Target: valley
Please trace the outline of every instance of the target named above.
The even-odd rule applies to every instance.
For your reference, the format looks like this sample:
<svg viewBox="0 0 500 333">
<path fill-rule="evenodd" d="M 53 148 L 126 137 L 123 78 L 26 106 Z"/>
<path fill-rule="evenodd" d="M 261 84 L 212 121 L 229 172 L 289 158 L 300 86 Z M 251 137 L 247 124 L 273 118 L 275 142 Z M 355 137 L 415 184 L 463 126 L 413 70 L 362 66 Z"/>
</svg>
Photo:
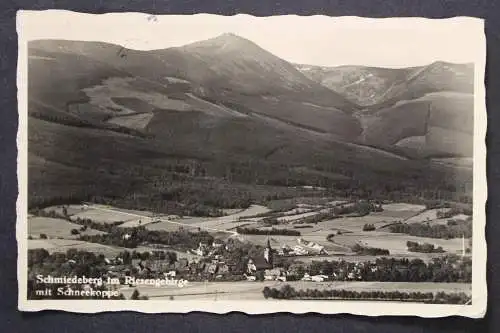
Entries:
<svg viewBox="0 0 500 333">
<path fill-rule="evenodd" d="M 223 281 L 231 297 L 246 292 L 250 298 L 265 298 L 261 288 L 277 286 L 284 277 L 294 288 L 347 289 L 361 292 L 407 290 L 411 294 L 415 283 L 426 284 L 425 290 L 437 295 L 438 291 L 458 291 L 469 295 L 471 278 L 473 97 L 469 79 L 474 70 L 467 64 L 435 63 L 416 68 L 397 69 L 348 66 L 333 68 L 291 64 L 248 40 L 230 33 L 179 47 L 147 51 L 132 50 L 108 43 L 59 40 L 37 40 L 29 43 L 28 120 L 28 245 L 32 272 L 75 270 L 89 272 L 88 259 L 96 263 L 91 272 L 114 276 L 158 277 L 174 273 L 193 282 L 193 287 L 172 293 L 161 288 L 120 285 L 125 297 L 137 297 L 135 290 L 148 297 L 188 297 L 211 298 Z M 268 248 L 276 263 L 268 267 L 257 260 L 255 271 L 251 266 Z M 392 287 L 389 282 L 402 283 L 405 287 Z M 249 284 L 260 279 L 263 284 Z"/>
</svg>

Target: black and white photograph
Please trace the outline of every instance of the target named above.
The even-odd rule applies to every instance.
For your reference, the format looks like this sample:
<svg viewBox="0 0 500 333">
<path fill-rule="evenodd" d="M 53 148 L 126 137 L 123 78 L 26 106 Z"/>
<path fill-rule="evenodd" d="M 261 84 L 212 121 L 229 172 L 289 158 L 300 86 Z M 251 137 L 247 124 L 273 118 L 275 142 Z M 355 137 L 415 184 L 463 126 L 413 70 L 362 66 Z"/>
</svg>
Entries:
<svg viewBox="0 0 500 333">
<path fill-rule="evenodd" d="M 346 313 L 369 315 L 461 316 L 479 318 L 486 312 L 486 111 L 484 81 L 486 54 L 483 20 L 463 17 L 445 19 L 284 16 L 153 15 L 142 13 L 87 14 L 53 10 L 19 12 L 17 26 L 19 38 L 18 95 L 19 108 L 18 159 L 19 190 L 17 232 L 18 250 L 19 309 L 24 311 L 61 310 L 86 313 L 127 310 L 155 313 L 203 311 L 219 313 L 238 311 L 249 313 Z"/>
</svg>

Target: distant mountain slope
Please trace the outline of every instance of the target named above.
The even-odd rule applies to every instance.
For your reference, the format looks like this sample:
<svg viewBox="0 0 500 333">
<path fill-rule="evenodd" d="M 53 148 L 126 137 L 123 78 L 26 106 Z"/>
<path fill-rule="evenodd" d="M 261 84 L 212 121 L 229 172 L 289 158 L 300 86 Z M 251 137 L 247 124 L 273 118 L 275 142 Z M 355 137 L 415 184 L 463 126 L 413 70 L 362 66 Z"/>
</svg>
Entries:
<svg viewBox="0 0 500 333">
<path fill-rule="evenodd" d="M 297 65 L 297 67 L 300 71 L 313 80 L 338 93 L 358 104 L 364 106 L 376 104 L 385 100 L 387 91 L 394 85 L 403 83 L 413 71 L 412 69 L 403 69 L 399 70 L 381 68 L 356 66 L 323 67 L 319 66 Z"/>
<path fill-rule="evenodd" d="M 30 163 L 30 191 L 43 198 L 62 195 L 66 192 L 118 196 L 136 191 L 145 195 L 174 186 L 186 187 L 190 184 L 214 180 L 287 187 L 299 184 L 353 187 L 409 186 L 413 188 L 431 186 L 444 182 L 451 169 L 447 166 L 435 166 L 420 158 L 428 156 L 430 142 L 439 153 L 449 148 L 455 133 L 469 133 L 461 127 L 462 118 L 455 127 L 442 125 L 461 112 L 459 108 L 440 108 L 438 100 L 429 118 L 425 101 L 400 101 L 387 108 L 364 110 L 338 93 L 307 77 L 290 64 L 242 38 L 232 35 L 223 35 L 216 38 L 176 48 L 148 51 L 136 51 L 105 43 L 70 41 L 34 41 L 29 44 L 28 74 L 29 152 L 33 159 Z M 417 75 L 411 79 L 417 87 L 423 84 Z M 54 169 L 59 168 L 63 174 L 62 179 Z M 440 138 L 450 138 L 440 146 Z M 180 191 L 189 197 L 188 189 Z M 419 154 L 406 154 L 419 149 Z M 296 170 L 310 170 L 307 174 Z M 347 182 L 340 186 L 339 180 Z"/>
<path fill-rule="evenodd" d="M 85 62 L 89 59 L 101 66 L 107 65 L 109 69 L 135 77 L 139 88 L 146 86 L 168 96 L 182 100 L 191 99 L 190 94 L 219 104 L 228 102 L 261 114 L 279 118 L 289 122 L 299 124 L 329 132 L 342 138 L 351 139 L 360 133 L 359 123 L 351 114 L 358 107 L 338 94 L 307 78 L 290 64 L 266 51 L 248 40 L 230 34 L 226 34 L 209 40 L 195 43 L 181 47 L 149 51 L 128 50 L 111 44 L 73 41 L 36 41 L 30 43 L 30 50 L 64 58 L 83 55 L 81 60 Z M 172 79 L 181 80 L 186 83 L 173 83 Z"/>
<path fill-rule="evenodd" d="M 474 114 L 473 99 L 474 69 L 472 64 L 454 64 L 442 62 L 436 62 L 429 65 L 420 67 L 396 69 L 378 68 L 359 66 L 321 67 L 302 65 L 295 66 L 307 76 L 364 107 L 355 113 L 360 122 L 362 130 L 358 140 L 362 143 L 420 157 L 448 155 L 455 156 L 472 156 L 473 114 Z"/>
<path fill-rule="evenodd" d="M 449 155 L 454 156 L 472 156 L 474 108 L 473 103 L 473 95 L 464 93 L 440 92 L 426 95 L 420 98 L 409 101 L 402 101 L 389 108 L 360 115 L 365 127 L 362 137 L 362 142 L 381 147 L 387 147 L 396 146 L 410 151 L 417 152 L 419 156 Z"/>
<path fill-rule="evenodd" d="M 379 109 L 390 106 L 400 100 L 409 100 L 421 97 L 428 93 L 447 91 L 473 93 L 473 74 L 474 70 L 472 64 L 454 64 L 443 62 L 436 62 L 427 66 L 398 69 L 379 68 L 358 66 L 323 67 L 303 65 L 295 65 L 300 71 L 313 80 L 322 84 L 332 90 L 343 95 L 349 99 L 360 105 Z"/>
</svg>

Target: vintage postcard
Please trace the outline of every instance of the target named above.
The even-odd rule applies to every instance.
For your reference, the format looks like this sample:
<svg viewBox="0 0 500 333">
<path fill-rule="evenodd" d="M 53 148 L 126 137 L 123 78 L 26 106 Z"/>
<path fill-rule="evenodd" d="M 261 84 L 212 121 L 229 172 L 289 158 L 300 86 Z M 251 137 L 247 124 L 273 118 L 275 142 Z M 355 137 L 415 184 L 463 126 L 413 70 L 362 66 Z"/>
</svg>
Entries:
<svg viewBox="0 0 500 333">
<path fill-rule="evenodd" d="M 53 309 L 86 313 L 127 310 L 155 313 L 196 311 L 262 313 L 347 313 L 372 316 L 392 315 L 484 317 L 486 307 L 486 115 L 484 79 L 486 51 L 483 20 L 463 17 L 445 19 L 300 16 L 253 17 L 249 15 L 221 16 L 204 14 L 156 16 L 142 13 L 85 14 L 65 11 L 22 11 L 18 13 L 19 187 L 17 231 L 18 251 L 19 310 L 27 311 Z"/>
</svg>

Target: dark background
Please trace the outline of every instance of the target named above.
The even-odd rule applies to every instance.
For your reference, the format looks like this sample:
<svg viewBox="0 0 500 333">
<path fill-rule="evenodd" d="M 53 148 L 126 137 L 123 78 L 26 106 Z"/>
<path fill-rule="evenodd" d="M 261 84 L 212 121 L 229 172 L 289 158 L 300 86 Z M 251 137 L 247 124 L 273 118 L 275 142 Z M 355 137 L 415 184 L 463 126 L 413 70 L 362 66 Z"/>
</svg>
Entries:
<svg viewBox="0 0 500 333">
<path fill-rule="evenodd" d="M 500 226 L 495 221 L 499 214 L 500 202 L 498 182 L 500 177 L 499 134 L 495 129 L 500 120 L 500 65 L 500 1 L 494 0 L 343 0 L 306 0 L 256 1 L 234 0 L 120 1 L 86 0 L 76 1 L 54 0 L 50 1 L 20 0 L 16 1 L 0 0 L 0 250 L 0 332 L 7 332 L 136 332 L 231 332 L 235 331 L 268 332 L 280 331 L 293 332 L 321 331 L 336 332 L 403 332 L 407 333 L 440 332 L 500 332 L 499 314 L 500 286 L 500 247 L 496 247 L 495 240 L 500 234 Z M 414 317 L 365 317 L 346 315 L 297 315 L 283 314 L 251 316 L 239 313 L 216 315 L 202 313 L 149 315 L 128 312 L 91 315 L 73 314 L 51 311 L 36 313 L 22 313 L 17 310 L 17 247 L 15 235 L 17 187 L 16 164 L 17 153 L 16 138 L 18 123 L 16 89 L 17 43 L 15 15 L 18 9 L 40 10 L 45 9 L 62 9 L 90 13 L 121 12 L 143 12 L 155 14 L 177 14 L 208 13 L 227 15 L 242 13 L 263 16 L 284 14 L 381 17 L 402 16 L 419 16 L 431 18 L 440 18 L 458 16 L 470 16 L 486 18 L 487 56 L 486 84 L 487 90 L 488 128 L 487 142 L 488 150 L 488 215 L 486 235 L 488 243 L 488 310 L 485 319 L 476 320 L 454 317 L 442 319 L 426 319 Z"/>
</svg>

